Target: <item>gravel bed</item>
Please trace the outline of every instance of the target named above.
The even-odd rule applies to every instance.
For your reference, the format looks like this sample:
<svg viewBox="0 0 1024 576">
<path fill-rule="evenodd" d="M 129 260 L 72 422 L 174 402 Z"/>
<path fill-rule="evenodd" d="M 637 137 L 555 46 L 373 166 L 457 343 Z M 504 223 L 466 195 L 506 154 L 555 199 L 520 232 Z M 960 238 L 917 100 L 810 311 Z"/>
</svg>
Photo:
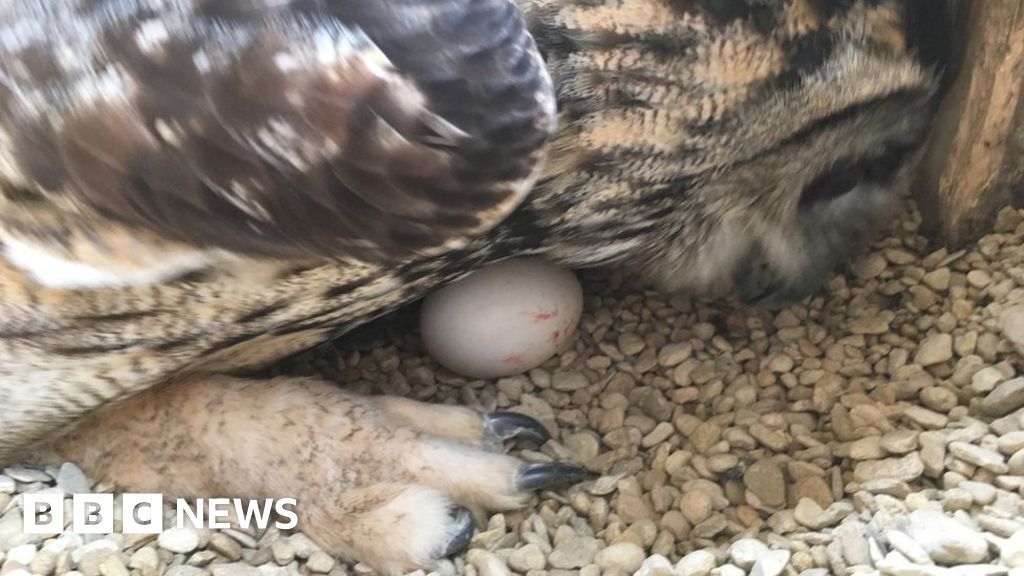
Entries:
<svg viewBox="0 0 1024 576">
<path fill-rule="evenodd" d="M 631 288 L 622 275 L 585 274 L 586 304 L 579 337 L 570 349 L 526 375 L 494 381 L 467 381 L 445 372 L 423 356 L 410 325 L 412 311 L 388 320 L 389 343 L 364 351 L 338 348 L 299 358 L 280 370 L 289 373 L 320 374 L 368 392 L 399 394 L 437 402 L 458 402 L 483 411 L 511 408 L 532 415 L 550 427 L 556 439 L 539 450 L 518 452 L 527 461 L 567 460 L 585 463 L 603 477 L 563 493 L 544 493 L 527 510 L 491 517 L 465 556 L 439 564 L 438 574 L 527 575 L 761 576 L 842 574 L 1024 576 L 1024 369 L 1024 211 L 1002 211 L 993 232 L 968 249 L 955 252 L 927 245 L 914 212 L 895 225 L 892 234 L 830 283 L 826 294 L 777 313 L 751 311 L 727 302 L 663 295 Z M 368 574 L 364 566 L 339 564 L 299 533 L 174 530 L 157 537 L 64 535 L 46 541 L 21 533 L 20 493 L 42 490 L 82 491 L 90 484 L 72 464 L 55 470 L 8 468 L 0 476 L 0 575 L 269 576 L 292 574 Z"/>
</svg>

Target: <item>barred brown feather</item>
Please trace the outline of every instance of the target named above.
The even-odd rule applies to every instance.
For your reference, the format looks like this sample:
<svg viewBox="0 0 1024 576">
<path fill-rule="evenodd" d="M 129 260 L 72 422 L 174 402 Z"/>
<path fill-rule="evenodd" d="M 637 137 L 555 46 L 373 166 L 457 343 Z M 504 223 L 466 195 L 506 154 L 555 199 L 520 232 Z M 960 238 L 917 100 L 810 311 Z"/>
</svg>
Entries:
<svg viewBox="0 0 1024 576">
<path fill-rule="evenodd" d="M 0 43 L 0 65 L 8 92 L 0 114 L 9 158 L 0 173 L 9 189 L 56 198 L 67 208 L 64 220 L 103 218 L 203 249 L 222 249 L 251 256 L 340 258 L 350 256 L 373 262 L 399 260 L 459 245 L 495 225 L 527 196 L 554 124 L 554 102 L 551 84 L 515 6 L 507 0 L 377 2 L 369 0 L 319 2 L 126 0 L 40 2 L 18 1 L 3 14 L 11 41 Z M 16 202 L 9 193 L 4 217 L 28 229 L 33 206 Z M 43 19 L 55 33 L 18 32 L 32 19 Z M 34 230 L 35 243 L 59 237 L 61 230 Z"/>
</svg>

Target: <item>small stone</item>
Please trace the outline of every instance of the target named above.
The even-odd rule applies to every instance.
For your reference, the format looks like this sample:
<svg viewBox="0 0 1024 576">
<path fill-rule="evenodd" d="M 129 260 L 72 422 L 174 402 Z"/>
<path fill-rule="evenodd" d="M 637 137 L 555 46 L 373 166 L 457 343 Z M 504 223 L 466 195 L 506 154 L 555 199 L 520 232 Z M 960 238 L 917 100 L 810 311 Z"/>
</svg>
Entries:
<svg viewBox="0 0 1024 576">
<path fill-rule="evenodd" d="M 721 514 L 715 514 L 694 527 L 691 533 L 695 538 L 711 538 L 725 530 L 728 526 L 726 518 Z"/>
<path fill-rule="evenodd" d="M 928 431 L 920 434 L 919 441 L 921 448 L 919 453 L 925 474 L 930 477 L 936 478 L 943 473 L 946 454 L 946 443 L 944 434 L 937 431 Z"/>
<path fill-rule="evenodd" d="M 288 539 L 279 539 L 271 545 L 271 552 L 275 562 L 281 566 L 289 565 L 295 558 L 295 550 L 291 543 Z"/>
<path fill-rule="evenodd" d="M 750 570 L 751 568 L 760 557 L 768 552 L 768 548 L 762 541 L 752 538 L 745 538 L 735 541 L 729 548 L 728 553 L 730 558 L 735 565 L 745 570 Z"/>
<path fill-rule="evenodd" d="M 593 562 L 595 556 L 600 548 L 600 542 L 593 538 L 580 536 L 570 538 L 565 542 L 557 544 L 547 560 L 553 568 L 568 569 L 577 569 Z"/>
<path fill-rule="evenodd" d="M 929 564 L 933 562 L 927 552 L 915 541 L 909 536 L 902 531 L 892 530 L 886 533 L 886 537 L 892 547 L 897 550 L 905 556 L 911 561 L 918 564 Z"/>
<path fill-rule="evenodd" d="M 949 268 L 941 268 L 936 270 L 929 272 L 922 277 L 922 282 L 934 290 L 942 292 L 946 291 L 948 289 L 951 277 L 951 273 Z"/>
<path fill-rule="evenodd" d="M 571 392 L 585 388 L 590 384 L 586 376 L 579 372 L 567 372 L 557 371 L 552 375 L 551 382 L 551 387 L 558 391 Z"/>
<path fill-rule="evenodd" d="M 655 554 L 645 560 L 638 571 L 633 576 L 675 576 L 671 562 L 665 557 L 659 554 Z"/>
<path fill-rule="evenodd" d="M 924 466 L 918 453 L 914 452 L 902 457 L 867 461 L 857 463 L 854 469 L 854 478 L 859 482 L 881 479 L 889 479 L 910 482 L 920 477 L 924 470 Z"/>
<path fill-rule="evenodd" d="M 671 437 L 675 430 L 674 426 L 668 422 L 661 422 L 655 426 L 655 428 L 642 439 L 641 444 L 643 448 L 649 448 L 657 445 Z"/>
<path fill-rule="evenodd" d="M 103 576 L 129 576 L 129 572 L 118 555 L 112 554 L 102 561 L 99 566 L 100 574 Z"/>
<path fill-rule="evenodd" d="M 540 570 L 544 568 L 546 564 L 546 559 L 543 551 L 535 544 L 531 543 L 512 551 L 509 555 L 507 560 L 509 567 L 518 572 L 524 573 L 534 570 Z"/>
<path fill-rule="evenodd" d="M 16 491 L 17 487 L 14 479 L 4 474 L 0 474 L 0 493 L 7 494 L 12 494 Z"/>
<path fill-rule="evenodd" d="M 808 476 L 797 481 L 793 487 L 792 492 L 792 499 L 798 502 L 804 498 L 810 498 L 823 508 L 829 506 L 833 501 L 833 494 L 831 489 L 827 482 L 822 478 L 817 476 Z"/>
<path fill-rule="evenodd" d="M 685 493 L 680 500 L 680 510 L 685 518 L 693 525 L 699 524 L 709 517 L 713 509 L 713 505 L 710 497 L 706 492 L 699 490 L 694 490 Z"/>
<path fill-rule="evenodd" d="M 885 478 L 881 479 L 869 480 L 860 484 L 860 489 L 873 494 L 885 494 L 900 499 L 906 498 L 912 491 L 911 487 L 906 482 Z"/>
<path fill-rule="evenodd" d="M 706 453 L 721 437 L 721 428 L 713 422 L 702 422 L 694 430 L 689 439 L 696 452 L 702 454 Z"/>
<path fill-rule="evenodd" d="M 880 436 L 871 436 L 852 442 L 848 447 L 849 457 L 855 460 L 870 460 L 882 458 L 886 456 L 886 451 L 882 448 Z"/>
<path fill-rule="evenodd" d="M 966 491 L 957 487 L 946 490 L 942 498 L 943 509 L 947 511 L 964 510 L 969 510 L 973 502 L 971 495 Z"/>
<path fill-rule="evenodd" d="M 20 466 L 12 466 L 4 469 L 4 474 L 19 482 L 28 484 L 37 482 L 48 483 L 52 482 L 52 477 L 44 471 L 33 468 Z"/>
<path fill-rule="evenodd" d="M 624 333 L 619 336 L 618 341 L 619 350 L 626 356 L 633 356 L 639 354 L 646 346 L 646 344 L 642 338 L 635 334 L 631 333 Z"/>
<path fill-rule="evenodd" d="M 160 547 L 174 553 L 186 554 L 193 551 L 199 546 L 200 538 L 198 531 L 188 526 L 174 527 L 164 531 L 158 536 L 157 542 Z"/>
<path fill-rule="evenodd" d="M 643 549 L 636 544 L 629 542 L 622 542 L 624 543 L 613 544 L 597 553 L 594 562 L 605 571 L 612 570 L 617 570 L 632 573 L 639 569 L 644 560 L 646 555 Z"/>
<path fill-rule="evenodd" d="M 990 504 L 995 500 L 997 493 L 995 487 L 988 483 L 971 481 L 963 481 L 957 487 L 967 492 L 971 497 L 974 503 L 983 506 Z"/>
<path fill-rule="evenodd" d="M 889 319 L 875 315 L 855 318 L 850 321 L 850 330 L 852 334 L 867 335 L 879 335 L 888 333 L 890 330 L 890 323 Z"/>
<path fill-rule="evenodd" d="M 1003 565 L 1013 568 L 1024 566 L 1024 529 L 1021 529 L 1005 540 L 1000 547 L 1000 559 Z"/>
<path fill-rule="evenodd" d="M 862 258 L 853 265 L 853 270 L 857 277 L 863 280 L 869 280 L 878 277 L 888 267 L 888 262 L 882 254 L 876 253 L 872 253 Z"/>
<path fill-rule="evenodd" d="M 480 576 L 510 576 L 511 573 L 506 565 L 499 558 L 489 551 L 477 548 L 473 548 L 466 554 L 466 558 L 477 570 Z"/>
<path fill-rule="evenodd" d="M 953 358 L 953 340 L 951 335 L 942 333 L 928 335 L 921 342 L 916 351 L 914 357 L 915 363 L 926 367 L 945 362 Z"/>
<path fill-rule="evenodd" d="M 1002 372 L 998 369 L 994 367 L 988 366 L 981 369 L 974 373 L 971 380 L 971 389 L 977 394 L 986 394 L 990 392 L 1001 382 L 1006 379 Z"/>
<path fill-rule="evenodd" d="M 906 533 L 924 549 L 933 560 L 941 564 L 953 566 L 982 562 L 986 557 L 988 548 L 987 543 L 981 535 L 942 513 L 926 509 L 918 509 L 910 513 Z"/>
<path fill-rule="evenodd" d="M 1004 416 L 1024 406 L 1024 376 L 1002 382 L 981 401 L 981 409 L 985 414 L 995 417 Z"/>
<path fill-rule="evenodd" d="M 87 479 L 84 473 L 74 463 L 66 462 L 60 468 L 56 480 L 58 486 L 67 494 L 74 494 L 89 493 L 91 490 L 91 484 Z"/>
<path fill-rule="evenodd" d="M 1001 454 L 993 450 L 972 444 L 957 441 L 949 443 L 948 450 L 953 456 L 971 464 L 981 467 L 998 475 L 1007 473 L 1009 469 Z"/>
<path fill-rule="evenodd" d="M 677 576 L 708 576 L 717 564 L 714 554 L 705 550 L 696 550 L 683 557 L 676 565 L 672 573 Z"/>
<path fill-rule="evenodd" d="M 690 343 L 671 343 L 664 346 L 658 351 L 657 361 L 660 366 L 667 367 L 673 367 L 688 359 L 692 355 L 693 349 Z"/>
<path fill-rule="evenodd" d="M 892 454 L 905 454 L 917 449 L 918 445 L 919 433 L 913 430 L 894 430 L 883 435 L 881 439 L 881 446 L 888 452 Z"/>
<path fill-rule="evenodd" d="M 772 459 L 762 458 L 749 467 L 744 474 L 743 481 L 746 488 L 756 495 L 765 505 L 775 507 L 784 506 L 786 497 L 785 480 L 781 467 Z"/>
<path fill-rule="evenodd" d="M 1015 306 L 1003 310 L 999 318 L 1000 326 L 1004 336 L 1016 347 L 1019 352 L 1024 353 L 1024 306 Z"/>
<path fill-rule="evenodd" d="M 946 388 L 935 386 L 922 390 L 920 394 L 920 398 L 923 404 L 928 408 L 937 412 L 945 414 L 958 404 L 958 398 L 954 392 Z"/>
<path fill-rule="evenodd" d="M 909 406 L 904 412 L 904 416 L 911 421 L 927 429 L 939 429 L 945 427 L 949 420 L 948 416 L 919 406 Z"/>
<path fill-rule="evenodd" d="M 325 552 L 321 551 L 317 551 L 310 555 L 305 564 L 305 565 L 310 571 L 318 573 L 328 573 L 335 567 L 336 563 L 335 559 Z"/>
<path fill-rule="evenodd" d="M 788 550 L 773 550 L 760 557 L 754 565 L 749 576 L 778 576 L 783 573 L 789 561 L 791 554 Z"/>
<path fill-rule="evenodd" d="M 241 547 L 237 541 L 227 536 L 221 532 L 213 532 L 209 538 L 208 547 L 230 561 L 238 561 L 241 557 Z"/>
<path fill-rule="evenodd" d="M 154 572 L 158 569 L 160 562 L 156 549 L 147 545 L 133 553 L 129 560 L 129 568 L 146 572 Z"/>
<path fill-rule="evenodd" d="M 1003 454 L 1010 455 L 1024 448 L 1024 431 L 1013 431 L 1002 435 L 997 441 L 997 449 Z"/>
</svg>

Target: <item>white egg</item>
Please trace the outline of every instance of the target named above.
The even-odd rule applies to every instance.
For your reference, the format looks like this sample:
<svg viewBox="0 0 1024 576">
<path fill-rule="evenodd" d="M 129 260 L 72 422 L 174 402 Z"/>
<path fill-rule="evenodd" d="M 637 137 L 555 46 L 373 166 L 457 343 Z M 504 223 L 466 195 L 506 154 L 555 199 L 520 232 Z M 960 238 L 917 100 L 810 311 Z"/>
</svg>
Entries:
<svg viewBox="0 0 1024 576">
<path fill-rule="evenodd" d="M 521 258 L 501 262 L 478 271 L 429 295 L 423 303 L 420 320 L 422 339 L 429 354 L 442 365 L 455 373 L 474 378 L 495 378 L 522 373 L 539 365 L 554 355 L 575 333 L 582 311 L 582 289 L 574 273 L 538 259 Z"/>
</svg>

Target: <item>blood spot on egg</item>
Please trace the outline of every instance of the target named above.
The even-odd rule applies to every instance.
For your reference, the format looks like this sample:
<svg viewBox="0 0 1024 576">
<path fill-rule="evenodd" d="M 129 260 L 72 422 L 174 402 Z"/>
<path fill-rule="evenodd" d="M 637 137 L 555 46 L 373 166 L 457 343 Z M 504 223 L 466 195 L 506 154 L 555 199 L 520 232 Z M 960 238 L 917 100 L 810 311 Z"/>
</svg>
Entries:
<svg viewBox="0 0 1024 576">
<path fill-rule="evenodd" d="M 557 343 L 560 335 L 561 335 L 561 330 L 557 330 L 553 331 L 550 339 L 552 343 Z"/>
<path fill-rule="evenodd" d="M 557 316 L 559 312 L 557 308 L 555 310 L 538 312 L 532 314 L 532 323 L 537 323 L 549 320 Z"/>
</svg>

